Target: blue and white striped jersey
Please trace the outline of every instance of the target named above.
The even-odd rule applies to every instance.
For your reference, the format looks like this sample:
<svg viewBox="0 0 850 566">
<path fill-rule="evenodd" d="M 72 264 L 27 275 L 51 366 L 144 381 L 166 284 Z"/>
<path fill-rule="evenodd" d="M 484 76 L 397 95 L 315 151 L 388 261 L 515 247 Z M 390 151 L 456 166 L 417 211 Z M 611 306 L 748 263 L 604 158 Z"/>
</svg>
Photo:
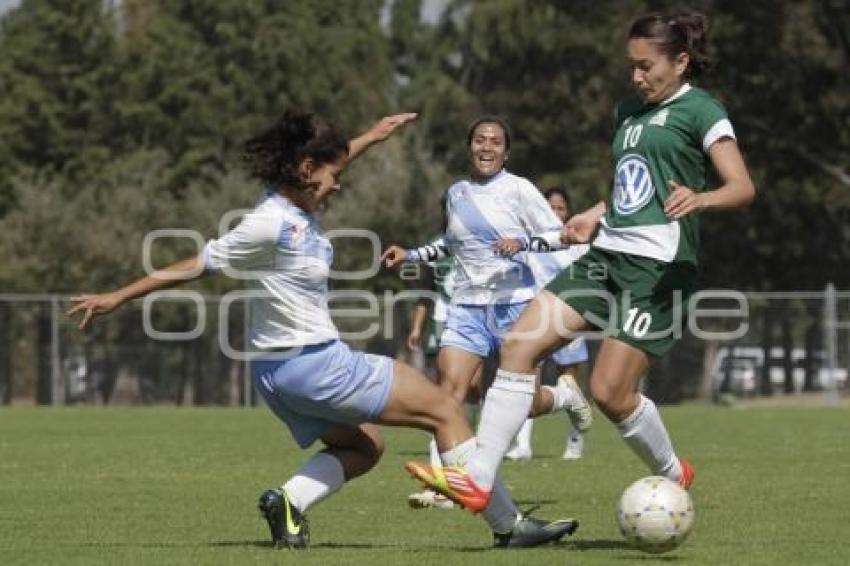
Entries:
<svg viewBox="0 0 850 566">
<path fill-rule="evenodd" d="M 269 192 L 255 208 L 244 216 L 236 227 L 219 238 L 208 242 L 203 251 L 206 268 L 212 271 L 222 271 L 230 277 L 251 280 L 251 286 L 261 298 L 251 301 L 251 340 L 253 348 L 261 350 L 317 344 L 338 338 L 338 332 L 328 312 L 328 278 L 333 257 L 333 249 L 328 239 L 323 236 L 316 218 L 293 204 L 280 194 Z"/>
<path fill-rule="evenodd" d="M 515 303 L 530 300 L 535 294 L 538 287 L 534 274 L 523 252 L 507 259 L 496 253 L 494 245 L 501 238 L 515 238 L 526 242 L 538 234 L 561 230 L 561 223 L 535 185 L 526 179 L 504 170 L 482 184 L 466 179 L 452 185 L 447 192 L 448 227 L 442 242 L 433 242 L 435 249 L 441 246 L 458 260 L 452 304 L 465 304 Z"/>
</svg>

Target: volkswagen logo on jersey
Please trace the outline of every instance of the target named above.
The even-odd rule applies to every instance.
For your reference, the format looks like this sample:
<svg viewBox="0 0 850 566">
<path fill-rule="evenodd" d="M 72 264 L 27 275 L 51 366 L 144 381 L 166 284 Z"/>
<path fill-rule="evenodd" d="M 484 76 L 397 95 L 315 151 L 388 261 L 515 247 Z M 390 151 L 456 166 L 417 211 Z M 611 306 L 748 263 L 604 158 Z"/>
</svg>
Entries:
<svg viewBox="0 0 850 566">
<path fill-rule="evenodd" d="M 651 199 L 655 191 L 652 181 L 647 161 L 639 155 L 625 155 L 617 165 L 614 187 L 614 206 L 617 213 L 625 216 L 633 214 L 645 206 Z"/>
</svg>

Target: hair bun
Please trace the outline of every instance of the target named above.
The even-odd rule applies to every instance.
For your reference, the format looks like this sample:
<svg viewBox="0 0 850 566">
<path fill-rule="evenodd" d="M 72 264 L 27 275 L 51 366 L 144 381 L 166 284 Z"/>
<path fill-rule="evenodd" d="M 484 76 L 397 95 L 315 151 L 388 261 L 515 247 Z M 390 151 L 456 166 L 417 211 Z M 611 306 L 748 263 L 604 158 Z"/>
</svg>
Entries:
<svg viewBox="0 0 850 566">
<path fill-rule="evenodd" d="M 692 12 L 683 12 L 671 14 L 654 12 L 642 16 L 633 21 L 628 34 L 629 38 L 645 38 L 655 41 L 671 59 L 683 52 L 688 53 L 690 61 L 685 74 L 686 77 L 698 76 L 710 66 L 710 59 L 707 52 L 707 45 L 708 19 L 703 14 Z"/>
<path fill-rule="evenodd" d="M 700 74 L 710 67 L 710 60 L 707 53 L 707 48 L 708 18 L 701 13 L 691 12 L 683 12 L 674 14 L 671 18 L 671 22 L 680 28 L 685 37 L 687 49 L 690 59 L 690 66 L 691 74 L 695 76 Z"/>
</svg>

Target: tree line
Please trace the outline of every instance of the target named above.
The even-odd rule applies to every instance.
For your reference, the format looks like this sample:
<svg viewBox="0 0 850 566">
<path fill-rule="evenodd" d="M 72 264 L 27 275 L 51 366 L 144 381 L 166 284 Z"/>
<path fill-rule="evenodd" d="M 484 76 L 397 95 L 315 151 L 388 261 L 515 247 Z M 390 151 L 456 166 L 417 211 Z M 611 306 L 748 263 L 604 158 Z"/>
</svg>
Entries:
<svg viewBox="0 0 850 566">
<path fill-rule="evenodd" d="M 357 162 L 342 180 L 348 188 L 325 214 L 325 228 L 371 228 L 384 242 L 419 243 L 439 226 L 439 194 L 466 170 L 466 127 L 478 114 L 497 113 L 509 119 L 515 133 L 508 167 L 543 186 L 565 185 L 578 209 L 610 194 L 612 108 L 629 90 L 624 43 L 629 21 L 643 12 L 681 6 L 670 2 L 599 0 L 459 0 L 444 2 L 438 18 L 425 21 L 422 0 L 223 0 L 24 0 L 0 19 L 0 283 L 3 292 L 71 292 L 106 289 L 140 274 L 142 241 L 150 229 L 188 227 L 212 238 L 225 211 L 251 206 L 263 188 L 247 177 L 241 163 L 241 143 L 293 104 L 322 113 L 355 134 L 383 114 L 404 110 L 420 112 L 418 123 Z M 703 285 L 753 290 L 822 289 L 830 280 L 843 289 L 850 285 L 850 89 L 850 19 L 845 1 L 694 0 L 687 7 L 709 15 L 715 67 L 700 83 L 725 103 L 760 194 L 748 210 L 703 219 Z M 358 269 L 367 259 L 364 249 L 351 242 L 336 250 L 336 269 Z M 188 242 L 172 241 L 154 250 L 159 266 L 186 253 Z M 385 273 L 358 285 L 377 291 L 402 286 L 395 274 Z M 199 287 L 219 293 L 235 285 L 224 278 L 211 278 Z"/>
<path fill-rule="evenodd" d="M 293 104 L 317 110 L 355 133 L 382 114 L 403 109 L 420 111 L 420 123 L 359 163 L 346 180 L 350 190 L 328 214 L 327 226 L 363 226 L 392 239 L 415 242 L 435 230 L 439 192 L 465 170 L 465 129 L 474 116 L 488 111 L 508 117 L 516 133 L 509 167 L 542 185 L 565 184 L 581 207 L 607 195 L 611 184 L 611 108 L 629 89 L 623 41 L 629 21 L 639 13 L 668 6 L 663 2 L 489 0 L 449 2 L 437 22 L 423 22 L 421 0 L 312 1 L 122 0 L 24 0 L 0 20 L 0 222 L 4 235 L 0 255 L 0 289 L 20 291 L 70 291 L 114 285 L 116 274 L 138 274 L 140 242 L 149 229 L 186 226 L 214 235 L 218 216 L 227 209 L 250 206 L 260 188 L 244 174 L 240 159 L 241 142 Z M 695 1 L 689 6 L 710 15 L 716 67 L 702 84 L 725 102 L 760 191 L 757 203 L 745 212 L 713 217 L 703 222 L 705 283 L 757 290 L 822 288 L 828 280 L 847 287 L 850 168 L 850 36 L 845 2 Z"/>
</svg>

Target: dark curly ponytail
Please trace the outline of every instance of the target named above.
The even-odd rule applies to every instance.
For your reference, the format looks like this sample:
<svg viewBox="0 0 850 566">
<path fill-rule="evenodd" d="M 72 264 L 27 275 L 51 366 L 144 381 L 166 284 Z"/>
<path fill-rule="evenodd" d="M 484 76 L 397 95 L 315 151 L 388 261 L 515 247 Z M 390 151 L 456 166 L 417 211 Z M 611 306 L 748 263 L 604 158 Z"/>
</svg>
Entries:
<svg viewBox="0 0 850 566">
<path fill-rule="evenodd" d="M 680 13 L 672 14 L 652 13 L 637 18 L 632 24 L 629 31 L 628 38 L 644 38 L 656 43 L 665 54 L 672 60 L 683 52 L 689 54 L 689 64 L 683 76 L 687 77 L 697 77 L 710 67 L 711 62 L 707 54 L 707 38 L 708 20 L 704 15 L 697 13 Z"/>
<path fill-rule="evenodd" d="M 304 159 L 311 158 L 318 164 L 331 163 L 348 154 L 348 141 L 334 126 L 324 119 L 314 114 L 298 110 L 287 110 L 284 114 L 273 126 L 247 141 L 244 148 L 244 157 L 250 168 L 252 175 L 260 179 L 271 188 L 278 189 L 283 186 L 295 188 L 304 188 L 305 186 L 297 169 Z"/>
</svg>

